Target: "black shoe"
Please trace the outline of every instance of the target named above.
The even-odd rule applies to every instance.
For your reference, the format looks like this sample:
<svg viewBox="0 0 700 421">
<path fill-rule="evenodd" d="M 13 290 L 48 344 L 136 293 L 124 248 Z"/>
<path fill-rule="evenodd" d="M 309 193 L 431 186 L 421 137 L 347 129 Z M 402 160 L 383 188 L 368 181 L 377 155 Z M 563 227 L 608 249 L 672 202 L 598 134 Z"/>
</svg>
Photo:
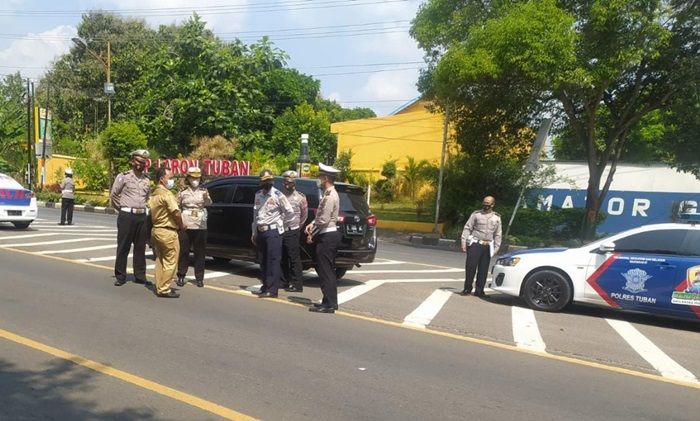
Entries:
<svg viewBox="0 0 700 421">
<path fill-rule="evenodd" d="M 467 296 L 471 295 L 471 291 L 465 290 L 461 290 L 463 291 L 460 291 L 459 295 L 466 296 Z"/>
<path fill-rule="evenodd" d="M 140 279 L 134 279 L 134 281 L 133 282 L 137 284 L 141 284 L 146 285 L 148 281 Z"/>
<path fill-rule="evenodd" d="M 488 297 L 483 291 L 481 292 L 475 292 L 474 295 L 475 297 L 484 298 L 488 298 Z"/>
<path fill-rule="evenodd" d="M 179 298 L 180 296 L 180 294 L 176 292 L 172 291 L 168 292 L 170 293 L 165 294 L 161 294 L 157 293 L 157 297 L 162 298 Z"/>
<path fill-rule="evenodd" d="M 256 291 L 251 291 L 252 294 L 257 295 L 264 294 L 265 292 L 265 290 L 261 289 Z"/>
<path fill-rule="evenodd" d="M 114 282 L 114 286 L 121 286 L 125 284 L 126 282 L 126 280 L 124 280 L 116 279 Z"/>
<path fill-rule="evenodd" d="M 71 222 L 69 222 L 65 225 L 75 225 Z"/>
<path fill-rule="evenodd" d="M 186 283 L 185 278 L 184 276 L 178 276 L 176 282 L 177 286 L 182 287 L 184 287 Z"/>
<path fill-rule="evenodd" d="M 311 312 L 324 313 L 331 314 L 335 312 L 335 309 L 331 307 L 325 306 L 320 306 L 318 307 L 314 306 L 309 308 L 310 313 Z"/>
<path fill-rule="evenodd" d="M 61 222 L 60 222 L 56 225 L 62 225 L 60 226 L 65 225 L 67 225 L 65 223 Z"/>
<path fill-rule="evenodd" d="M 303 287 L 291 286 L 284 288 L 286 292 L 303 292 Z"/>
<path fill-rule="evenodd" d="M 313 307 L 316 308 L 329 307 L 329 308 L 331 307 L 326 304 L 322 303 L 313 303 Z M 335 310 L 338 310 L 338 306 L 333 306 L 334 311 Z"/>
<path fill-rule="evenodd" d="M 265 293 L 261 293 L 257 296 L 260 298 L 277 298 L 279 294 L 270 292 L 263 292 Z"/>
<path fill-rule="evenodd" d="M 202 287 L 204 286 L 203 281 L 204 280 L 197 280 L 196 282 L 196 286 L 201 288 Z"/>
</svg>

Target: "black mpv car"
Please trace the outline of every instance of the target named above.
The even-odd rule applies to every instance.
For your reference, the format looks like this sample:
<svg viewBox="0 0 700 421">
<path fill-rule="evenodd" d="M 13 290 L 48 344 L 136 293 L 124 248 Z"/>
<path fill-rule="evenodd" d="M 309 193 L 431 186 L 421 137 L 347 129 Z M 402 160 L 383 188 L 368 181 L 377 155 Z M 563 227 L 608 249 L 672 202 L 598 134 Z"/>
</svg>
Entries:
<svg viewBox="0 0 700 421">
<path fill-rule="evenodd" d="M 251 228 L 255 193 L 260 189 L 258 176 L 233 176 L 218 179 L 205 183 L 213 203 L 208 209 L 208 234 L 207 255 L 218 261 L 227 261 L 232 259 L 257 262 L 257 249 L 251 243 Z M 359 186 L 342 183 L 334 183 L 340 199 L 340 210 L 338 220 L 338 229 L 344 234 L 336 259 L 337 274 L 339 278 L 355 265 L 373 262 L 376 254 L 377 246 L 376 226 L 377 218 L 371 212 L 364 197 L 364 190 Z M 309 216 L 304 226 L 313 220 L 320 198 L 320 192 L 314 179 L 301 178 L 296 180 L 297 190 L 306 195 L 309 207 Z M 306 243 L 304 234 L 301 238 L 301 256 L 304 269 L 314 268 L 315 247 Z M 275 176 L 274 187 L 283 192 L 283 179 Z"/>
</svg>

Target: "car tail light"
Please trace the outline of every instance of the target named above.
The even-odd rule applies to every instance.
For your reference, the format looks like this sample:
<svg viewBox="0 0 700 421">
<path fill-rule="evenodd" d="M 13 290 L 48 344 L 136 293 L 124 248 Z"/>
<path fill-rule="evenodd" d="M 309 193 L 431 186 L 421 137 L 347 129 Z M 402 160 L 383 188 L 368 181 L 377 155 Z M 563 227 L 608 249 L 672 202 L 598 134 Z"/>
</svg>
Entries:
<svg viewBox="0 0 700 421">
<path fill-rule="evenodd" d="M 376 215 L 371 215 L 366 218 L 366 221 L 369 226 L 376 226 L 377 222 L 377 218 Z"/>
<path fill-rule="evenodd" d="M 25 191 L 25 196 L 30 199 L 35 197 L 35 195 L 33 191 L 29 190 Z"/>
<path fill-rule="evenodd" d="M 344 223 L 345 215 L 343 214 L 339 214 L 337 218 L 337 223 Z"/>
</svg>

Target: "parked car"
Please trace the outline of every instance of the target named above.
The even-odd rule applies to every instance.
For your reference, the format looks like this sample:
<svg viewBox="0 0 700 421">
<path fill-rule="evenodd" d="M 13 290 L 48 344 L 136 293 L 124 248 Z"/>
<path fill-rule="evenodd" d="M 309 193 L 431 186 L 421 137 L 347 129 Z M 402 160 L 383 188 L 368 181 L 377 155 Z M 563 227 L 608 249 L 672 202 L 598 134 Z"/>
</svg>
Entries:
<svg viewBox="0 0 700 421">
<path fill-rule="evenodd" d="M 257 262 L 257 249 L 251 244 L 253 209 L 255 193 L 260 189 L 258 176 L 233 176 L 209 181 L 205 186 L 208 190 L 213 202 L 208 208 L 208 237 L 207 254 L 219 261 L 227 261 L 232 259 Z M 362 187 L 344 183 L 334 183 L 340 199 L 340 211 L 338 219 L 338 228 L 343 234 L 336 260 L 336 271 L 339 278 L 354 266 L 374 261 L 377 249 L 376 216 L 372 214 L 367 204 Z M 309 215 L 305 225 L 312 221 L 320 201 L 320 192 L 314 179 L 296 179 L 297 190 L 306 195 L 309 207 Z M 301 256 L 304 269 L 314 268 L 315 247 L 307 244 L 302 234 L 301 243 Z M 282 177 L 275 177 L 274 187 L 283 191 Z"/>
<path fill-rule="evenodd" d="M 13 178 L 5 174 L 0 173 L 0 222 L 12 222 L 16 228 L 25 229 L 36 219 L 38 210 L 36 199 L 33 192 L 25 188 Z"/>
<path fill-rule="evenodd" d="M 566 249 L 536 249 L 513 252 L 498 258 L 493 269 L 492 288 L 497 291 L 522 298 L 531 308 L 544 311 L 559 311 L 573 301 L 627 310 L 700 320 L 700 223 L 691 221 L 687 223 L 676 223 L 649 225 L 636 228 L 593 242 L 580 248 Z"/>
</svg>

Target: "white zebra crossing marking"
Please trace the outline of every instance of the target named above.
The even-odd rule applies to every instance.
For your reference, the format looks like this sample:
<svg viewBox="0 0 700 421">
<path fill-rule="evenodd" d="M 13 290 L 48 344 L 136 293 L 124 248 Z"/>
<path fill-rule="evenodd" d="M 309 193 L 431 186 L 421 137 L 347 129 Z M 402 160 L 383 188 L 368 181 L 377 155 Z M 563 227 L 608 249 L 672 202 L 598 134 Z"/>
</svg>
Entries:
<svg viewBox="0 0 700 421">
<path fill-rule="evenodd" d="M 110 245 L 97 246 L 77 248 L 72 249 L 54 250 L 50 250 L 40 251 L 36 254 L 48 255 L 57 254 L 65 254 L 97 250 L 112 249 L 116 248 L 116 244 L 108 244 Z"/>
<path fill-rule="evenodd" d="M 89 238 L 78 238 L 59 240 L 39 242 L 29 243 L 0 244 L 0 247 L 29 247 L 47 245 L 51 245 L 71 243 L 79 242 L 92 241 L 102 241 L 106 240 L 113 241 L 113 239 L 109 238 L 95 238 L 91 237 Z"/>
<path fill-rule="evenodd" d="M 36 233 L 38 234 L 34 234 L 16 235 L 12 236 L 0 237 L 0 241 L 16 239 L 33 238 L 40 237 L 44 237 L 57 235 L 58 234 L 50 233 Z"/>
<path fill-rule="evenodd" d="M 406 325 L 419 328 L 425 328 L 437 315 L 448 301 L 450 297 L 454 295 L 453 291 L 446 289 L 437 289 L 412 312 L 404 318 L 403 324 Z"/>
<path fill-rule="evenodd" d="M 545 353 L 546 346 L 541 336 L 533 310 L 515 306 L 512 307 L 512 323 L 513 337 L 517 347 Z"/>
<path fill-rule="evenodd" d="M 370 280 L 365 283 L 351 288 L 347 290 L 343 291 L 338 294 L 338 305 L 345 303 L 366 293 L 382 285 L 385 281 L 377 280 Z"/>
<path fill-rule="evenodd" d="M 610 319 L 606 319 L 607 323 L 643 358 L 650 364 L 664 377 L 677 380 L 698 383 L 698 379 L 691 373 L 671 358 L 628 322 Z"/>
<path fill-rule="evenodd" d="M 439 273 L 448 273 L 463 272 L 462 269 L 451 268 L 453 269 L 442 269 L 420 270 L 407 270 L 403 269 L 397 270 L 357 270 L 353 272 L 360 274 L 390 274 L 394 273 L 399 274 L 410 274 L 414 273 L 416 274 Z"/>
</svg>

